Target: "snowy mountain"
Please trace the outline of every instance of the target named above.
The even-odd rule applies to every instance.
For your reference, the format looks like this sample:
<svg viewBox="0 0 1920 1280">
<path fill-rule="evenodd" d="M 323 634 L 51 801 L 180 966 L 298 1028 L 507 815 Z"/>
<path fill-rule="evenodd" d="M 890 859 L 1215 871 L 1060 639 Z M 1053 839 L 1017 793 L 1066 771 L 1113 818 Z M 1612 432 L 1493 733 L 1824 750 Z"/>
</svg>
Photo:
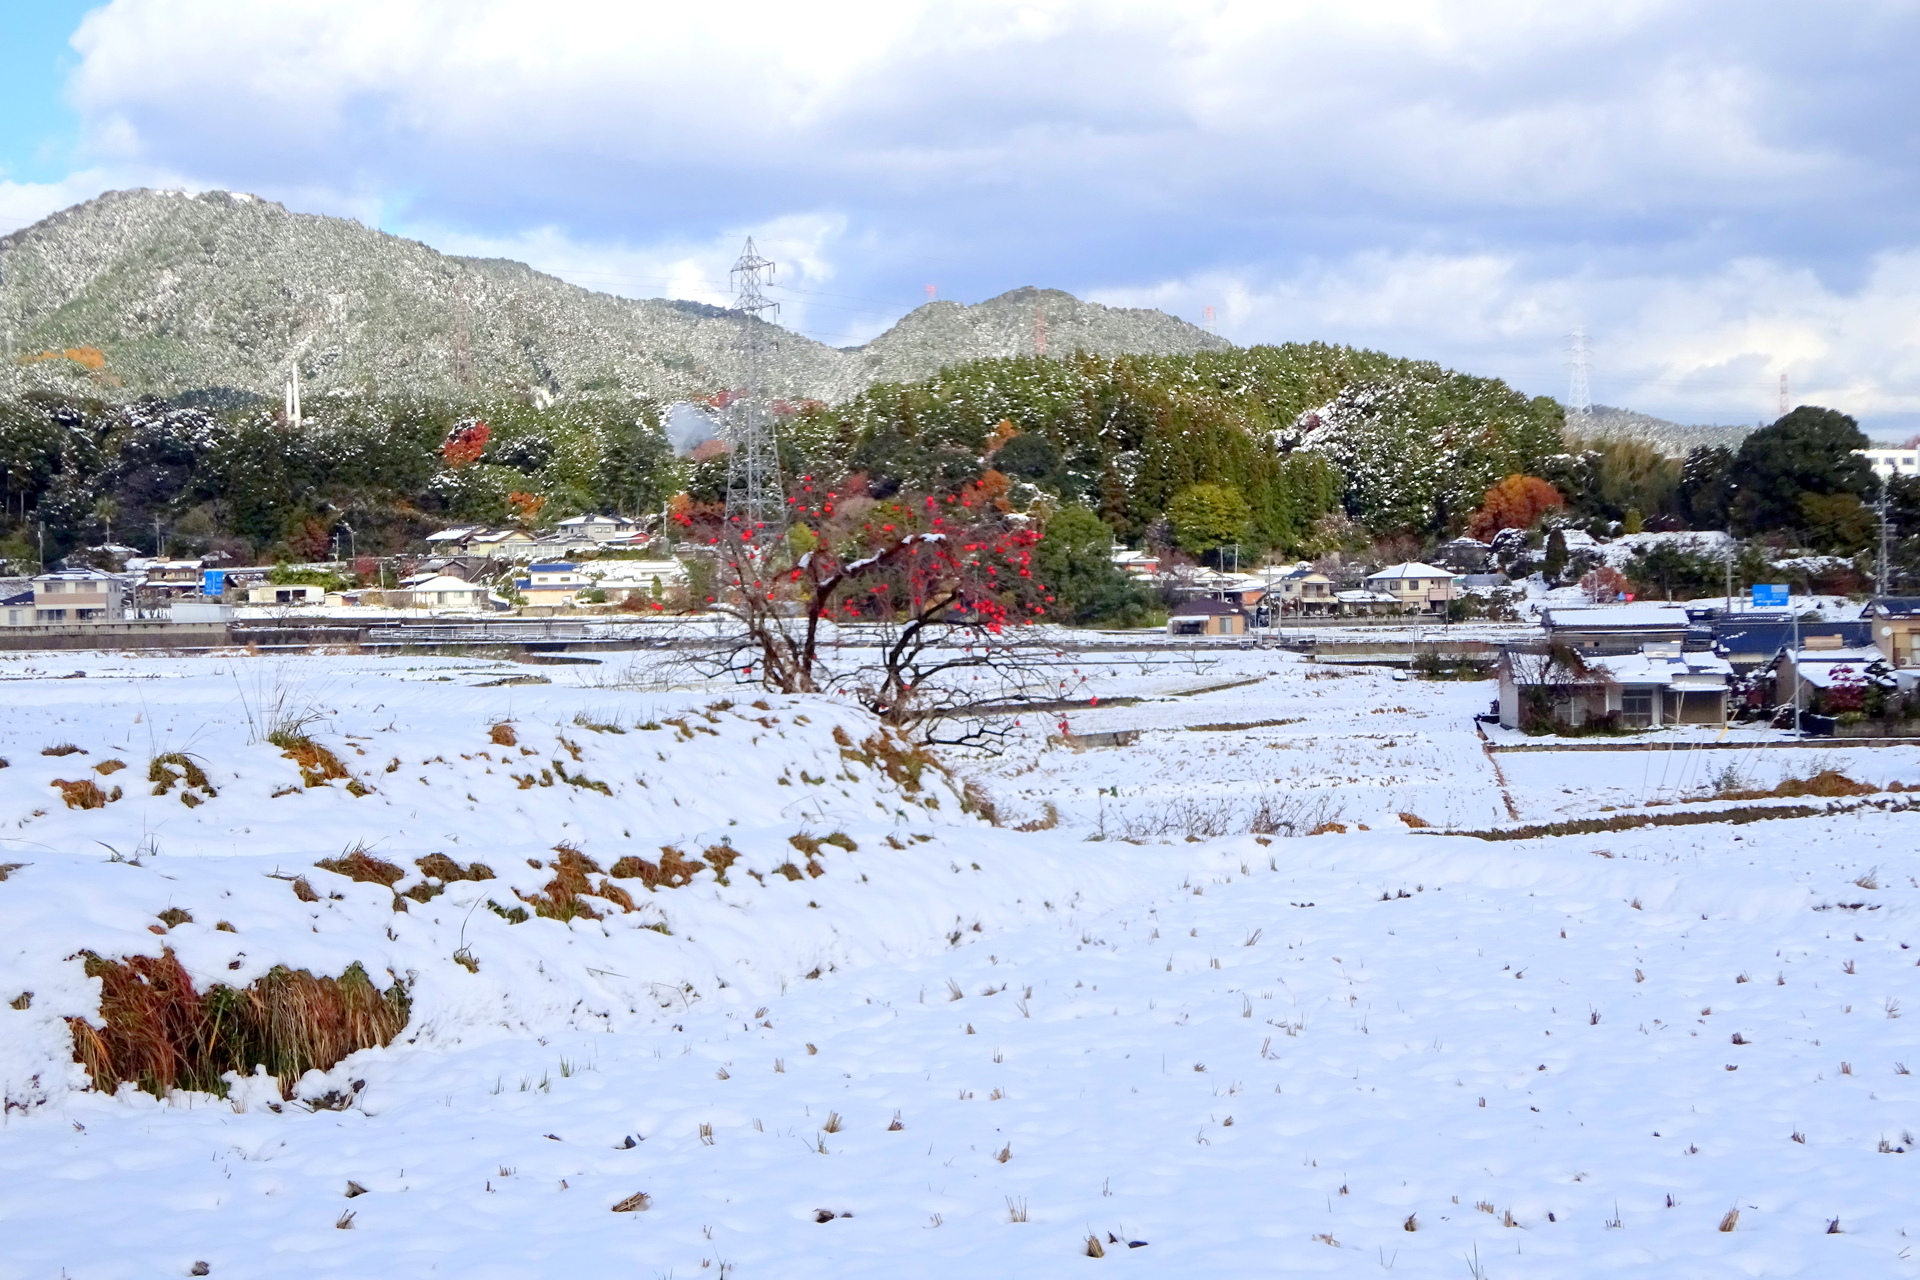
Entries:
<svg viewBox="0 0 1920 1280">
<path fill-rule="evenodd" d="M 298 213 L 245 194 L 138 191 L 111 192 L 0 239 L 0 321 L 13 350 L 2 391 L 42 386 L 115 397 L 221 387 L 277 395 L 289 364 L 296 361 L 312 393 L 427 393 L 544 388 L 553 393 L 614 389 L 666 397 L 709 393 L 738 381 L 740 317 L 706 304 L 664 299 L 632 300 L 586 290 L 513 261 L 450 256 L 346 219 Z M 770 380 L 784 394 L 838 401 L 876 382 L 919 379 L 956 360 L 1031 353 L 1041 340 L 1055 352 L 1176 354 L 1232 345 L 1202 329 L 1157 311 L 1108 308 L 1056 291 L 1025 288 L 975 305 L 929 302 L 865 347 L 842 351 L 772 326 Z"/>
<path fill-rule="evenodd" d="M 1671 456 L 1682 456 L 1695 447 L 1714 446 L 1737 449 L 1744 438 L 1757 428 L 1753 426 L 1681 424 L 1631 410 L 1595 404 L 1584 414 L 1569 411 L 1567 418 L 1568 436 L 1591 439 L 1637 439 L 1653 445 Z"/>
</svg>

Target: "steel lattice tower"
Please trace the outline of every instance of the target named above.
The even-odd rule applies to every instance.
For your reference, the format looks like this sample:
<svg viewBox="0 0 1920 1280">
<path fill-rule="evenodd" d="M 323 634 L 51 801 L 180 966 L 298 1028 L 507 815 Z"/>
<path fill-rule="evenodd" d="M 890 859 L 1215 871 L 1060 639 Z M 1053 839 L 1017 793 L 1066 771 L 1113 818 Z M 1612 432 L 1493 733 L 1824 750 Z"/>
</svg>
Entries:
<svg viewBox="0 0 1920 1280">
<path fill-rule="evenodd" d="M 1590 347 L 1583 327 L 1576 329 L 1570 337 L 1568 351 L 1571 374 L 1566 408 L 1569 414 L 1591 415 L 1592 402 L 1589 384 Z"/>
<path fill-rule="evenodd" d="M 750 236 L 731 271 L 734 293 L 733 311 L 743 320 L 740 329 L 741 379 L 729 402 L 727 427 L 730 449 L 725 512 L 730 522 L 737 518 L 750 541 L 782 528 L 785 522 L 784 491 L 780 476 L 776 432 L 764 385 L 772 348 L 771 319 L 779 314 L 779 304 L 763 296 L 763 284 L 771 284 L 775 263 L 760 256 Z"/>
</svg>

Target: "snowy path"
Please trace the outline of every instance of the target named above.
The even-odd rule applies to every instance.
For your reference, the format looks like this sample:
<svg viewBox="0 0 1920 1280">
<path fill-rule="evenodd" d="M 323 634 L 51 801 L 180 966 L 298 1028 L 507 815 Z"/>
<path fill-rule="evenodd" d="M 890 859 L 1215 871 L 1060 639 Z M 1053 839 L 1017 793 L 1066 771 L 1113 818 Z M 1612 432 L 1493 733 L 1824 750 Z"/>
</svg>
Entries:
<svg viewBox="0 0 1920 1280">
<path fill-rule="evenodd" d="M 1119 910 L 984 933 L 927 960 L 834 973 L 752 1008 L 702 1000 L 674 1026 L 364 1054 L 365 1111 L 278 1114 L 208 1101 L 191 1110 L 73 1093 L 0 1131 L 0 1277 L 181 1275 L 205 1259 L 213 1276 L 1045 1276 L 1075 1274 L 1465 1276 L 1476 1253 L 1486 1276 L 1913 1276 L 1920 1090 L 1895 1064 L 1919 1062 L 1920 1006 L 1913 818 L 1876 815 L 1516 844 L 1379 833 L 1167 847 L 1164 890 Z M 609 1206 L 639 1190 L 653 1198 L 648 1212 L 612 1214 Z M 1090 1230 L 1107 1246 L 1104 1260 L 1084 1256 Z M 1877 890 L 1851 883 L 1877 864 Z"/>
</svg>

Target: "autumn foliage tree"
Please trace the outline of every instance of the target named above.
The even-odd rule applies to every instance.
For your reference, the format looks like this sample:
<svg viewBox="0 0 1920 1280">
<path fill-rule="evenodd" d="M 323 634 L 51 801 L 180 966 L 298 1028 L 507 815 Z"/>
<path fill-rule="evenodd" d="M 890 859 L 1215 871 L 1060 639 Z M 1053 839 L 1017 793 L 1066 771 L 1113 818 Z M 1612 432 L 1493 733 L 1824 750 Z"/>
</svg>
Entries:
<svg viewBox="0 0 1920 1280">
<path fill-rule="evenodd" d="M 861 475 L 827 486 L 803 476 L 788 499 L 788 523 L 781 529 L 745 525 L 736 517 L 707 524 L 689 512 L 675 517 L 689 532 L 704 533 L 717 565 L 712 596 L 698 606 L 729 621 L 695 661 L 778 692 L 831 692 L 850 696 L 894 726 L 918 725 L 981 702 L 1021 696 L 1028 664 L 1017 655 L 1017 633 L 1044 615 L 1052 598 L 1033 570 L 1033 550 L 1040 536 L 1024 519 L 1005 510 L 1005 478 L 991 472 L 951 493 L 925 493 L 903 489 L 875 498 Z"/>
<path fill-rule="evenodd" d="M 1471 536 L 1484 541 L 1501 531 L 1509 528 L 1528 529 L 1546 512 L 1563 508 L 1566 502 L 1560 492 L 1546 481 L 1534 476 L 1513 474 L 1487 489 L 1481 508 L 1472 517 L 1469 526 Z"/>
<path fill-rule="evenodd" d="M 441 446 L 442 459 L 450 469 L 458 469 L 479 461 L 486 449 L 491 433 L 487 424 L 481 420 L 455 427 Z"/>
</svg>

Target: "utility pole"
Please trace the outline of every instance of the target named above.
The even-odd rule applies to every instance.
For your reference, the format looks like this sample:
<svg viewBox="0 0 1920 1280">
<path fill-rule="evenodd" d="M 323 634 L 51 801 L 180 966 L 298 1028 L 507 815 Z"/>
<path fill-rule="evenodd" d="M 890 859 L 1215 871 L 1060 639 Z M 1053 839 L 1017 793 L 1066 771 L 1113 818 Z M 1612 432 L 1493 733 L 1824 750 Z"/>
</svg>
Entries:
<svg viewBox="0 0 1920 1280">
<path fill-rule="evenodd" d="M 162 525 L 160 517 L 156 517 L 154 522 L 155 530 L 155 559 L 164 559 L 164 545 L 162 537 Z"/>
<path fill-rule="evenodd" d="M 1878 544 L 1878 560 L 1876 582 L 1878 594 L 1886 596 L 1891 595 L 1889 546 L 1890 538 L 1890 527 L 1888 509 L 1888 487 L 1889 471 L 1881 471 L 1880 476 L 1880 488 L 1877 506 Z"/>
<path fill-rule="evenodd" d="M 1789 611 L 1792 617 L 1794 683 L 1793 700 L 1795 736 L 1802 739 L 1805 735 L 1801 709 L 1804 680 L 1802 672 L 1803 658 L 1800 631 L 1799 611 L 1793 607 L 1791 585 L 1789 581 L 1788 588 Z"/>
<path fill-rule="evenodd" d="M 1790 410 L 1790 386 L 1788 373 L 1782 372 L 1779 378 L 1779 416 L 1784 417 Z"/>
<path fill-rule="evenodd" d="M 779 314 L 779 304 L 763 296 L 762 284 L 771 284 L 776 264 L 760 256 L 750 236 L 731 271 L 735 292 L 733 311 L 740 317 L 741 385 L 728 405 L 732 448 L 729 455 L 725 515 L 747 541 L 758 541 L 784 527 L 786 517 L 784 488 L 780 474 L 776 431 L 766 399 L 765 368 L 772 318 Z"/>
</svg>

